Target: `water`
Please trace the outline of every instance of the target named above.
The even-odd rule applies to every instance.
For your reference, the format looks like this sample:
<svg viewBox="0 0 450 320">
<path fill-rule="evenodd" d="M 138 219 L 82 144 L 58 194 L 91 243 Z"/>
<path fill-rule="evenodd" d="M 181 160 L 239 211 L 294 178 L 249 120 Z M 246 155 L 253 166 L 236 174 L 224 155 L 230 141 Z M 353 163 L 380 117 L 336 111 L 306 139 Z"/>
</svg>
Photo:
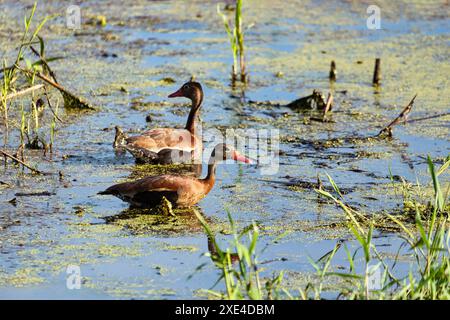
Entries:
<svg viewBox="0 0 450 320">
<path fill-rule="evenodd" d="M 281 8 L 269 1 L 259 1 L 245 7 L 245 24 L 255 23 L 246 33 L 247 56 L 250 83 L 244 94 L 247 100 L 285 103 L 319 89 L 326 93 L 333 89 L 336 103 L 332 116 L 334 123 L 304 122 L 306 116 L 282 107 L 259 106 L 243 102 L 241 90 L 229 87 L 231 56 L 228 41 L 215 5 L 207 1 L 196 1 L 188 6 L 178 1 L 138 2 L 132 5 L 114 1 L 108 5 L 101 2 L 81 6 L 83 20 L 99 13 L 107 17 L 106 28 L 83 25 L 77 36 L 65 27 L 61 17 L 49 23 L 43 30 L 48 55 L 66 57 L 51 64 L 61 84 L 85 97 L 99 108 L 98 112 L 83 113 L 63 112 L 64 124 L 57 126 L 54 155 L 43 158 L 41 151 L 27 151 L 27 161 L 38 164 L 39 169 L 65 175 L 31 176 L 10 165 L 2 170 L 0 179 L 13 186 L 0 188 L 0 298 L 112 299 L 135 298 L 156 299 L 203 298 L 198 289 L 209 289 L 216 281 L 220 273 L 204 254 L 208 250 L 206 237 L 194 215 L 164 220 L 126 215 L 127 205 L 116 198 L 96 196 L 97 192 L 119 181 L 125 180 L 138 171 L 130 155 L 116 155 L 112 148 L 115 124 L 136 131 L 155 126 L 183 126 L 189 110 L 188 103 L 181 99 L 171 100 L 165 98 L 194 74 L 204 87 L 205 97 L 202 114 L 205 130 L 216 128 L 258 128 L 279 129 L 282 141 L 279 172 L 272 176 L 264 176 L 256 166 L 229 164 L 219 166 L 217 183 L 209 195 L 197 206 L 215 229 L 223 247 L 229 239 L 226 210 L 230 211 L 240 228 L 257 221 L 261 227 L 260 250 L 268 244 L 259 261 L 276 260 L 265 265 L 264 276 L 286 269 L 286 281 L 292 289 L 305 284 L 313 270 L 306 257 L 318 258 L 333 248 L 337 239 L 351 239 L 345 228 L 319 228 L 330 223 L 344 221 L 344 214 L 332 204 L 319 200 L 313 188 L 288 188 L 300 181 L 316 182 L 318 172 L 327 186 L 325 172 L 329 173 L 340 187 L 349 191 L 345 196 L 349 203 L 375 214 L 397 208 L 402 202 L 400 194 L 391 188 L 389 170 L 411 182 L 428 183 L 426 155 L 443 160 L 449 153 L 449 116 L 397 126 L 392 140 L 369 143 L 350 143 L 317 150 L 309 142 L 339 137 L 374 135 L 401 111 L 415 94 L 419 93 L 411 119 L 449 111 L 448 60 L 448 18 L 440 14 L 445 5 L 419 3 L 407 5 L 381 2 L 383 31 L 368 31 L 365 26 L 365 4 L 319 1 L 302 2 L 286 1 Z M 20 6 L 7 1 L 2 3 L 0 32 L 1 54 L 11 61 L 19 38 L 27 2 Z M 397 252 L 400 241 L 396 233 L 377 232 L 374 242 L 388 255 Z M 81 267 L 82 285 L 80 290 L 67 290 L 67 265 L 77 265 Z M 374 59 L 382 57 L 382 87 L 378 92 L 370 85 Z M 65 7 L 55 1 L 38 5 L 37 15 L 65 12 Z M 332 88 L 327 79 L 331 59 L 337 62 L 338 81 Z M 16 197 L 16 192 L 54 191 L 54 196 L 34 197 Z M 17 148 L 16 130 L 10 133 L 9 148 Z M 345 254 L 344 250 L 336 255 L 336 264 L 345 265 Z M 408 270 L 406 256 L 399 266 L 399 271 Z M 118 58 L 102 57 L 101 52 L 116 53 Z M 166 84 L 161 78 L 175 78 L 176 84 Z M 149 113 L 154 120 L 149 125 L 144 120 Z M 286 231 L 286 235 L 275 243 L 274 239 Z M 18 201 L 16 206 L 7 202 L 14 198 Z M 276 72 L 283 72 L 283 78 L 275 77 Z M 448 184 L 448 175 L 441 178 Z"/>
</svg>

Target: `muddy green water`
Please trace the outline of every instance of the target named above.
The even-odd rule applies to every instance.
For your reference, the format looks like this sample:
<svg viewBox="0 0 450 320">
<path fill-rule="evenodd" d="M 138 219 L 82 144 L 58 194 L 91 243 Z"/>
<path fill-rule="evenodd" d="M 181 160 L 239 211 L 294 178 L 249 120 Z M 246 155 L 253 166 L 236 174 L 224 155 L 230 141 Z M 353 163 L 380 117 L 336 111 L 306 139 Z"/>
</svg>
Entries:
<svg viewBox="0 0 450 320">
<path fill-rule="evenodd" d="M 264 265 L 264 276 L 286 269 L 286 283 L 292 288 L 304 285 L 313 272 L 307 257 L 318 258 L 333 248 L 336 240 L 350 238 L 345 229 L 325 227 L 332 223 L 344 221 L 343 213 L 331 203 L 319 200 L 313 189 L 303 182 L 315 182 L 319 173 L 326 186 L 325 171 L 347 192 L 346 199 L 353 205 L 374 214 L 402 208 L 402 194 L 391 185 L 389 171 L 413 183 L 417 180 L 429 186 L 426 159 L 428 153 L 440 163 L 449 153 L 449 116 L 414 122 L 394 127 L 394 139 L 367 143 L 345 143 L 318 149 L 314 147 L 314 142 L 335 138 L 373 135 L 398 114 L 414 95 L 418 94 L 410 119 L 448 112 L 450 64 L 448 5 L 445 1 L 375 1 L 381 8 L 381 30 L 368 30 L 366 9 L 374 1 L 246 1 L 244 8 L 244 25 L 254 25 L 245 32 L 250 83 L 243 96 L 241 88 L 232 89 L 228 83 L 232 59 L 227 38 L 214 1 L 138 1 L 126 5 L 119 1 L 94 1 L 81 4 L 82 26 L 78 31 L 66 29 L 64 17 L 49 22 L 42 31 L 48 56 L 65 56 L 51 64 L 60 82 L 98 107 L 100 111 L 87 113 L 60 112 L 65 124 L 58 124 L 53 155 L 44 157 L 41 151 L 26 151 L 27 160 L 48 173 L 62 171 L 64 175 L 34 176 L 11 165 L 1 168 L 0 180 L 9 185 L 0 184 L 0 298 L 63 298 L 150 299 L 205 298 L 198 289 L 210 289 L 220 274 L 204 253 L 208 251 L 207 239 L 195 217 L 188 213 L 172 218 L 128 212 L 126 204 L 115 198 L 96 196 L 97 192 L 116 182 L 167 169 L 159 167 L 136 168 L 130 155 L 116 155 L 112 148 L 115 124 L 129 131 L 139 131 L 156 126 L 183 126 L 189 110 L 187 103 L 181 99 L 169 101 L 166 97 L 194 74 L 204 87 L 205 97 L 202 113 L 205 128 L 263 128 L 280 130 L 280 169 L 272 176 L 262 175 L 258 167 L 233 164 L 219 165 L 217 182 L 213 191 L 197 206 L 218 233 L 223 246 L 229 241 L 226 208 L 241 228 L 256 220 L 261 226 L 260 250 L 269 244 L 259 261 L 275 260 Z M 23 19 L 32 1 L 6 1 L 0 2 L 0 55 L 11 63 L 21 35 Z M 249 100 L 286 103 L 311 93 L 313 89 L 334 92 L 335 104 L 331 123 L 308 121 L 310 113 L 303 114 L 281 107 L 248 103 Z M 396 253 L 400 242 L 397 234 L 378 231 L 374 240 L 388 257 Z M 79 265 L 82 277 L 81 290 L 68 290 L 66 284 L 68 265 Z M 66 6 L 56 1 L 46 1 L 38 5 L 37 17 L 54 13 L 65 14 Z M 382 86 L 377 90 L 370 85 L 375 57 L 382 58 Z M 330 86 L 328 75 L 331 60 L 337 61 L 338 81 Z M 106 16 L 106 27 L 93 26 L 85 23 L 95 15 Z M 12 149 L 18 146 L 18 129 L 11 129 L 7 147 Z M 20 197 L 15 193 L 49 191 L 54 196 Z M 345 265 L 345 254 L 342 250 L 336 257 L 336 263 Z M 397 268 L 407 270 L 408 257 L 404 256 Z M 12 117 L 20 104 L 12 104 Z M 146 115 L 151 115 L 153 123 L 145 123 Z M 444 184 L 449 183 L 448 174 L 441 177 Z M 5 132 L 2 124 L 0 131 L 3 140 Z M 16 205 L 7 202 L 15 197 Z"/>
</svg>

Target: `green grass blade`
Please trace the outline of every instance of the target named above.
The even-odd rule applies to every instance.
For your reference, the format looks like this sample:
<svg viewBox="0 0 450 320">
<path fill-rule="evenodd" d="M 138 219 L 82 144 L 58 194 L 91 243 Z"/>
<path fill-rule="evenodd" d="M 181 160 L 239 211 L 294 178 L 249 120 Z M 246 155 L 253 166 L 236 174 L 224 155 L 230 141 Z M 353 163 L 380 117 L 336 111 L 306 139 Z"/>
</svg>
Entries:
<svg viewBox="0 0 450 320">
<path fill-rule="evenodd" d="M 324 173 L 327 175 L 328 179 L 336 193 L 342 198 L 343 198 L 342 194 L 339 188 L 330 175 L 326 172 Z"/>
<path fill-rule="evenodd" d="M 437 174 L 436 174 L 434 165 L 430 157 L 430 156 L 427 157 L 429 169 L 432 178 L 433 184 L 434 189 L 436 197 L 436 204 L 440 211 L 444 210 L 443 209 L 444 204 L 444 200 L 442 192 L 440 186 Z"/>
</svg>

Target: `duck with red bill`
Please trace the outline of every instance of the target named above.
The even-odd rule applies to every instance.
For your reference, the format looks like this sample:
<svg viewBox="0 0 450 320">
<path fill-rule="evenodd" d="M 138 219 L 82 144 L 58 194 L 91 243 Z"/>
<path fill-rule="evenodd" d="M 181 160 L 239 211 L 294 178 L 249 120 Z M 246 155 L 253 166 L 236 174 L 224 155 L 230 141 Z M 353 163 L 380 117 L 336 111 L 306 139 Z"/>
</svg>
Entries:
<svg viewBox="0 0 450 320">
<path fill-rule="evenodd" d="M 127 182 L 114 185 L 99 193 L 102 195 L 113 195 L 129 203 L 134 207 L 146 208 L 158 206 L 162 203 L 163 198 L 167 199 L 176 207 L 190 207 L 196 204 L 208 194 L 214 186 L 216 177 L 215 171 L 216 165 L 219 161 L 230 159 L 246 163 L 252 163 L 251 159 L 244 156 L 226 144 L 220 143 L 213 150 L 208 165 L 208 172 L 205 178 L 201 179 L 192 176 L 172 175 L 160 175 L 147 177 L 133 182 Z"/>
<path fill-rule="evenodd" d="M 168 98 L 181 97 L 185 96 L 184 95 L 183 90 L 184 92 L 183 87 L 181 88 L 175 92 L 172 93 L 168 95 Z"/>
<path fill-rule="evenodd" d="M 137 163 L 156 163 L 160 164 L 181 163 L 188 163 L 198 159 L 200 162 L 203 147 L 201 138 L 198 134 L 197 129 L 198 116 L 203 98 L 203 93 L 202 86 L 197 82 L 189 81 L 182 86 L 179 90 L 169 95 L 169 98 L 182 97 L 190 99 L 192 103 L 191 109 L 184 129 L 170 128 L 155 128 L 144 132 L 140 135 L 127 137 L 120 128 L 116 127 L 116 135 L 114 147 L 118 148 L 122 148 L 130 152 L 136 159 Z M 174 153 L 181 156 L 173 157 Z"/>
</svg>

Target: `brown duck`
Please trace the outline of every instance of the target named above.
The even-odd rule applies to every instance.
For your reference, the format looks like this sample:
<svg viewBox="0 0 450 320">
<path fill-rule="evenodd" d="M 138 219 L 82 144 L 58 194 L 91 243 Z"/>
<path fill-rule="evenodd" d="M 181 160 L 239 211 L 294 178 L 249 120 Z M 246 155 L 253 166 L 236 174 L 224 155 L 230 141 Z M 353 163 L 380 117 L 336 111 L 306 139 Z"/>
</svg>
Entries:
<svg viewBox="0 0 450 320">
<path fill-rule="evenodd" d="M 163 197 L 170 201 L 176 207 L 189 207 L 194 205 L 206 196 L 214 186 L 216 165 L 218 161 L 229 159 L 246 163 L 251 163 L 251 160 L 242 155 L 238 152 L 225 144 L 220 143 L 212 151 L 208 166 L 208 172 L 205 178 L 201 179 L 189 176 L 173 175 L 161 175 L 148 177 L 132 182 L 127 182 L 114 185 L 108 188 L 104 191 L 97 193 L 103 195 L 113 195 L 129 203 L 134 207 L 147 208 L 156 206 L 162 203 Z"/>
<path fill-rule="evenodd" d="M 138 136 L 126 137 L 120 128 L 116 127 L 116 135 L 114 147 L 124 148 L 128 151 L 135 157 L 137 162 L 144 163 L 156 163 L 163 164 L 192 162 L 192 158 L 201 159 L 202 149 L 202 141 L 196 131 L 197 120 L 203 97 L 203 91 L 199 82 L 189 81 L 182 86 L 179 90 L 169 95 L 168 98 L 181 97 L 186 97 L 192 101 L 191 109 L 184 129 L 164 128 L 157 128 L 149 130 Z"/>
</svg>

